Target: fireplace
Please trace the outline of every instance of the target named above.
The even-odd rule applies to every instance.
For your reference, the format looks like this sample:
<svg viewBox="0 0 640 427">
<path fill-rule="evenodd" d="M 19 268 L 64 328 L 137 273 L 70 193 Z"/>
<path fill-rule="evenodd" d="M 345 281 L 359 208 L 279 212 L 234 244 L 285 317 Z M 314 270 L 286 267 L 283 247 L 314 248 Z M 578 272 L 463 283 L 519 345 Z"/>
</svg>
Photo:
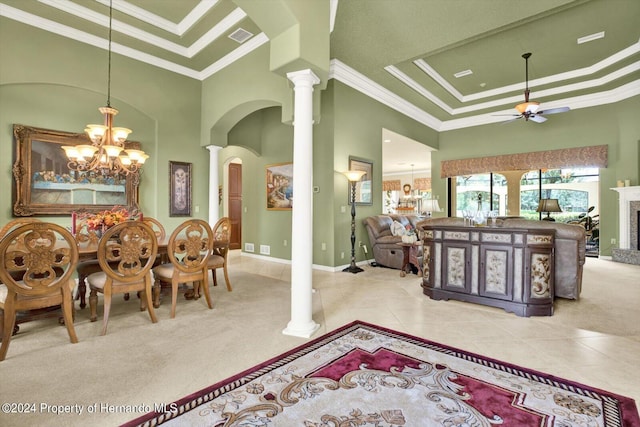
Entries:
<svg viewBox="0 0 640 427">
<path fill-rule="evenodd" d="M 619 248 L 613 250 L 612 257 L 614 261 L 640 265 L 640 186 L 635 186 L 631 187 L 620 187 L 612 189 L 619 193 Z"/>
</svg>

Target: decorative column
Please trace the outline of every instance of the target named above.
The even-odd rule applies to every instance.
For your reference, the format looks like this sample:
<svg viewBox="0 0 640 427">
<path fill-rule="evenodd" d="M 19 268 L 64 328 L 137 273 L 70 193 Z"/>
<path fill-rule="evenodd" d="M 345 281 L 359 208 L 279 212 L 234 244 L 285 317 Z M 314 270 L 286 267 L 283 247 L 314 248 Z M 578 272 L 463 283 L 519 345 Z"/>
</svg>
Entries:
<svg viewBox="0 0 640 427">
<path fill-rule="evenodd" d="M 219 151 L 223 148 L 215 145 L 209 145 L 206 147 L 210 153 L 209 182 L 209 216 L 208 221 L 211 226 L 217 222 L 219 218 L 219 181 L 218 179 L 219 171 L 218 167 Z"/>
<path fill-rule="evenodd" d="M 291 277 L 291 319 L 283 333 L 289 335 L 309 338 L 320 326 L 312 320 L 312 293 L 313 217 L 313 169 L 313 86 L 320 83 L 320 79 L 309 69 L 287 73 L 287 78 L 294 83 L 294 133 L 293 156 L 293 191 L 294 199 L 292 212 Z"/>
</svg>

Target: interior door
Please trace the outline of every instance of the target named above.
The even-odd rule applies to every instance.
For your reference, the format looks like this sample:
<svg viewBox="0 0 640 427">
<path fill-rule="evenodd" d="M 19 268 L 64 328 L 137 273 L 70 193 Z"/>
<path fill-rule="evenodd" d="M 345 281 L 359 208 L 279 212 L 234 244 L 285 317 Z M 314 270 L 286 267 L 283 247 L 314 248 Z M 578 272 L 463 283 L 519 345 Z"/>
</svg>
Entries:
<svg viewBox="0 0 640 427">
<path fill-rule="evenodd" d="M 242 165 L 238 163 L 230 163 L 228 170 L 228 181 L 229 185 L 228 192 L 228 212 L 231 225 L 231 232 L 230 249 L 241 249 L 242 203 Z"/>
</svg>

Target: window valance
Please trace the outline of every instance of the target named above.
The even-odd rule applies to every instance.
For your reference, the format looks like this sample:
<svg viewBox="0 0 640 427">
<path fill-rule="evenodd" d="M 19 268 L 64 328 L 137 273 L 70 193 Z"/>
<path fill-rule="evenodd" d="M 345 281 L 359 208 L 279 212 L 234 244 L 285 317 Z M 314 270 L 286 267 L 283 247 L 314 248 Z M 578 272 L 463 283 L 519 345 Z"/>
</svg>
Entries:
<svg viewBox="0 0 640 427">
<path fill-rule="evenodd" d="M 416 190 L 427 191 L 431 190 L 431 178 L 415 178 L 414 180 L 414 184 L 413 188 Z"/>
<path fill-rule="evenodd" d="M 387 181 L 383 181 L 383 191 L 400 191 L 401 189 L 401 181 L 399 180 L 389 180 Z"/>
<path fill-rule="evenodd" d="M 607 145 L 592 146 L 524 153 L 467 159 L 447 160 L 441 162 L 441 178 L 446 178 L 456 176 L 469 175 L 502 171 L 521 170 L 554 169 L 573 167 L 591 167 L 606 168 L 608 160 Z"/>
</svg>

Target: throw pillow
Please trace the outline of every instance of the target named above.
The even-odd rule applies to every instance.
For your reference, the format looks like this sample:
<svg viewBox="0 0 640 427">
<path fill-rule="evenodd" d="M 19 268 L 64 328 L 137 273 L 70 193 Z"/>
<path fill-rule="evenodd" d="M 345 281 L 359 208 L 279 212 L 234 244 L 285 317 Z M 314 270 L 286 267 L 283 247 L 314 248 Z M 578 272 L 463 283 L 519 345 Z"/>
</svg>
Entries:
<svg viewBox="0 0 640 427">
<path fill-rule="evenodd" d="M 401 236 L 405 234 L 406 233 L 406 229 L 405 228 L 401 223 L 396 220 L 394 220 L 391 226 L 391 234 L 394 236 Z"/>
</svg>

